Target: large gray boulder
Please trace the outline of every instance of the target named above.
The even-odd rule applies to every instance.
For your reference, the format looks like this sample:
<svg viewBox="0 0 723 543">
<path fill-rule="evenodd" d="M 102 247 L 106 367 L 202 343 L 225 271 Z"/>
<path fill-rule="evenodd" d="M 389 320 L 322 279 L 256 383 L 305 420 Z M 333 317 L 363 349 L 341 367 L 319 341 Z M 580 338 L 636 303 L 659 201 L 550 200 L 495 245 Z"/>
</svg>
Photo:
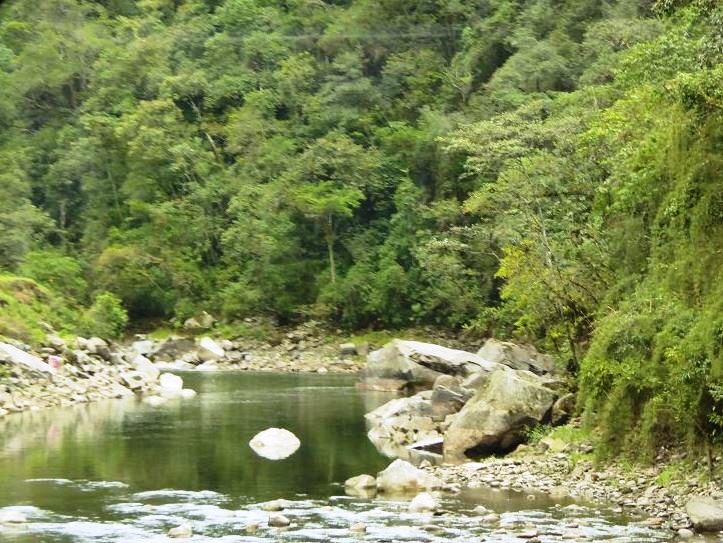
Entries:
<svg viewBox="0 0 723 543">
<path fill-rule="evenodd" d="M 714 532 L 723 531 L 723 502 L 710 497 L 697 496 L 690 499 L 686 506 L 686 511 L 695 529 L 702 532 Z"/>
<path fill-rule="evenodd" d="M 25 369 L 42 373 L 49 374 L 55 373 L 55 369 L 38 357 L 24 351 L 12 345 L 5 343 L 0 343 L 0 360 L 14 365 L 21 366 Z"/>
<path fill-rule="evenodd" d="M 432 417 L 431 391 L 424 391 L 414 396 L 394 399 L 365 415 L 365 419 L 369 430 L 367 435 L 370 440 L 381 453 L 389 457 L 409 458 L 407 447 L 421 440 L 441 438 L 439 425 Z"/>
<path fill-rule="evenodd" d="M 196 343 L 192 338 L 178 337 L 169 337 L 160 344 L 155 350 L 153 354 L 154 361 L 166 361 L 170 362 L 178 360 L 188 353 L 196 351 Z"/>
<path fill-rule="evenodd" d="M 431 399 L 432 417 L 438 421 L 442 421 L 449 415 L 459 412 L 465 404 L 474 394 L 474 389 L 464 388 L 459 378 L 448 375 L 442 375 L 438 377 L 433 386 Z"/>
<path fill-rule="evenodd" d="M 519 345 L 509 342 L 505 342 L 492 338 L 485 342 L 482 348 L 478 351 L 477 355 L 488 361 L 505 365 L 513 369 L 520 370 L 527 370 L 539 375 L 551 373 L 554 371 L 554 359 L 550 356 L 539 353 L 533 346 L 525 345 Z"/>
<path fill-rule="evenodd" d="M 529 372 L 512 370 L 507 368 L 493 372 L 488 381 L 453 419 L 445 435 L 444 442 L 444 456 L 447 461 L 462 461 L 471 456 L 480 456 L 488 454 L 508 452 L 523 441 L 525 429 L 547 420 L 557 394 L 544 386 L 544 380 Z"/>
<path fill-rule="evenodd" d="M 395 339 L 379 350 L 373 352 L 368 355 L 366 368 L 362 371 L 362 384 L 368 388 L 378 389 L 423 388 L 430 389 L 441 374 L 465 377 L 478 372 L 490 372 L 500 366 L 475 354 L 433 344 Z"/>
</svg>

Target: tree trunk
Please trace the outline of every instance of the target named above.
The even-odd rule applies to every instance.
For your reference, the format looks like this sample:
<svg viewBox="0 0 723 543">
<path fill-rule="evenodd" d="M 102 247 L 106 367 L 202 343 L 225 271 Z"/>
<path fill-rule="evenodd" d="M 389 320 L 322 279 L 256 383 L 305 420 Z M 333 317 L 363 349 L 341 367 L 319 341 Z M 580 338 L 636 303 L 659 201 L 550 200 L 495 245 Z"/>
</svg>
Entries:
<svg viewBox="0 0 723 543">
<path fill-rule="evenodd" d="M 331 278 L 331 283 L 334 284 L 336 283 L 336 271 L 335 266 L 334 243 L 335 239 L 334 232 L 334 228 L 332 215 L 328 216 L 327 234 L 326 236 L 329 262 Z"/>
</svg>

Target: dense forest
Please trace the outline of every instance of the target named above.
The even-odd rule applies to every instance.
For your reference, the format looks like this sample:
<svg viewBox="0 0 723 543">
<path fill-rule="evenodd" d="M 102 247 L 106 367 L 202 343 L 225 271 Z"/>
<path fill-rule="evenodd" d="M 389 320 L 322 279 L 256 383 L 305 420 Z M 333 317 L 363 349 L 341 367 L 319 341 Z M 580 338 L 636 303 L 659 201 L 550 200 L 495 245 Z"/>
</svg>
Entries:
<svg viewBox="0 0 723 543">
<path fill-rule="evenodd" d="M 266 314 L 286 323 L 312 318 L 347 328 L 396 328 L 425 324 L 529 341 L 558 356 L 578 378 L 582 409 L 604 427 L 609 452 L 638 451 L 669 440 L 717 441 L 723 430 L 723 8 L 714 0 L 127 0 L 15 0 L 0 5 L 0 267 L 6 276 L 30 277 L 81 309 L 127 311 L 131 318 L 185 319 L 203 308 L 228 320 Z"/>
</svg>

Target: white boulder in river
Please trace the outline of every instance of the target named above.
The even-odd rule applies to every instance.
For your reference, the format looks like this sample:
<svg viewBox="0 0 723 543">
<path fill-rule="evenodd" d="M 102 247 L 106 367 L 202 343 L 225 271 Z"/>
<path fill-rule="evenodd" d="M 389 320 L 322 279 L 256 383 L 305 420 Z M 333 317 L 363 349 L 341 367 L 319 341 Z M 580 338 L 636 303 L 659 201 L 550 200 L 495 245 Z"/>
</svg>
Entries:
<svg viewBox="0 0 723 543">
<path fill-rule="evenodd" d="M 169 373 L 164 373 L 160 375 L 159 383 L 161 388 L 161 395 L 169 399 L 181 397 L 183 386 L 183 379 L 179 376 Z"/>
<path fill-rule="evenodd" d="M 410 463 L 401 459 L 397 459 L 391 463 L 388 467 L 377 475 L 377 488 L 379 492 L 386 493 L 395 494 L 440 488 L 442 485 L 441 481 L 434 476 L 414 466 Z"/>
<path fill-rule="evenodd" d="M 205 337 L 200 340 L 198 351 L 199 358 L 203 361 L 212 361 L 224 358 L 225 352 L 223 348 L 214 340 L 208 337 Z"/>
<path fill-rule="evenodd" d="M 420 513 L 433 512 L 437 510 L 439 506 L 435 498 L 430 493 L 425 492 L 417 495 L 411 502 L 409 506 L 409 511 L 413 513 Z"/>
<path fill-rule="evenodd" d="M 287 458 L 296 452 L 301 444 L 299 439 L 291 432 L 285 429 L 273 428 L 269 428 L 257 434 L 250 440 L 249 445 L 256 454 L 264 458 L 272 460 L 279 460 Z"/>
</svg>

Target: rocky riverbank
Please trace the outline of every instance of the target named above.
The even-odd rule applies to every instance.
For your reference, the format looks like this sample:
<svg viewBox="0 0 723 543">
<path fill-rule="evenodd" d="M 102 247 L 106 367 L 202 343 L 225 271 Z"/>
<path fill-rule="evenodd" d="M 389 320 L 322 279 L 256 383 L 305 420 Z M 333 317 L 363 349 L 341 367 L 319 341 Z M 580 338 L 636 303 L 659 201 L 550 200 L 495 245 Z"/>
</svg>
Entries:
<svg viewBox="0 0 723 543">
<path fill-rule="evenodd" d="M 0 343 L 0 416 L 21 411 L 135 396 L 144 397 L 150 404 L 159 404 L 175 392 L 163 389 L 160 377 L 163 371 L 221 371 L 225 370 L 291 373 L 302 372 L 331 373 L 356 373 L 369 346 L 348 344 L 326 343 L 310 330 L 301 327 L 287 332 L 274 344 L 264 341 L 241 339 L 215 339 L 209 336 L 172 336 L 159 341 L 140 334 L 126 342 L 112 342 L 97 338 L 62 339 L 50 327 L 43 345 L 35 348 L 16 342 Z"/>
<path fill-rule="evenodd" d="M 539 492 L 555 500 L 570 498 L 593 504 L 611 506 L 613 512 L 641 518 L 646 526 L 670 530 L 671 534 L 683 538 L 692 537 L 699 520 L 690 509 L 692 499 L 706 498 L 723 504 L 723 487 L 718 480 L 711 480 L 702 468 L 673 474 L 672 466 L 679 466 L 680 456 L 664 457 L 650 467 L 632 467 L 614 463 L 596 466 L 589 454 L 592 446 L 585 444 L 578 446 L 568 446 L 564 452 L 541 445 L 526 448 L 510 457 L 489 459 L 457 465 L 425 466 L 428 472 L 443 481 L 446 490 L 457 491 L 462 488 L 484 488 L 519 491 L 527 494 L 532 501 Z"/>
<path fill-rule="evenodd" d="M 528 347 L 490 340 L 476 354 L 424 343 L 396 340 L 370 355 L 368 364 L 362 373 L 363 385 L 369 388 L 419 391 L 415 395 L 392 400 L 366 415 L 370 438 L 384 454 L 417 463 L 443 482 L 445 489 L 482 488 L 519 491 L 535 497 L 535 493 L 545 493 L 555 500 L 574 498 L 587 502 L 609 504 L 616 513 L 640 515 L 648 526 L 670 531 L 681 537 L 691 537 L 694 531 L 723 530 L 723 484 L 701 464 L 683 463 L 684 455 L 662 451 L 652 467 L 627 467 L 612 463 L 599 467 L 593 462 L 594 443 L 576 420 L 569 421 L 575 407 L 574 394 L 567 388 L 565 376 L 556 370 L 549 359 Z M 720 465 L 723 458 L 712 459 Z"/>
</svg>

